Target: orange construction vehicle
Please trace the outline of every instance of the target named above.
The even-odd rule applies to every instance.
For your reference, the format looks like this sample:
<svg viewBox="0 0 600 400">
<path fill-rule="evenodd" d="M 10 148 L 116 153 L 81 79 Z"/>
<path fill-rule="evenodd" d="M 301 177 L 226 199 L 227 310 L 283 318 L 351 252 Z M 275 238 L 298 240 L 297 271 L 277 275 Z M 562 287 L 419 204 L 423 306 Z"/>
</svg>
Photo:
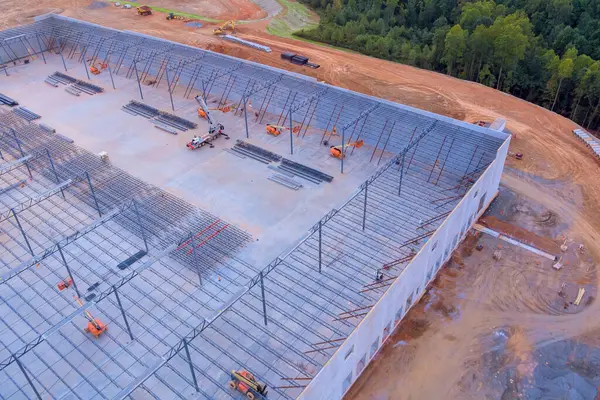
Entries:
<svg viewBox="0 0 600 400">
<path fill-rule="evenodd" d="M 261 382 L 257 381 L 253 374 L 246 370 L 242 370 L 238 371 L 232 370 L 230 375 L 231 379 L 229 383 L 230 388 L 237 390 L 244 394 L 249 400 L 265 400 L 267 393 L 267 385 Z"/>
<path fill-rule="evenodd" d="M 84 331 L 91 334 L 97 338 L 101 336 L 107 330 L 107 326 L 98 319 L 94 318 L 88 310 L 84 311 L 84 315 L 88 321 L 86 328 L 84 328 Z M 74 296 L 75 299 L 80 306 L 83 306 L 83 302 L 76 296 Z"/>
<path fill-rule="evenodd" d="M 266 132 L 275 136 L 279 136 L 283 131 L 283 130 L 288 129 L 285 127 L 272 124 L 267 124 L 266 127 Z"/>
<path fill-rule="evenodd" d="M 90 72 L 95 75 L 96 75 L 100 74 L 102 70 L 106 69 L 109 66 L 105 63 L 95 63 L 90 66 Z"/>
<path fill-rule="evenodd" d="M 59 291 L 62 291 L 68 288 L 73 284 L 73 280 L 69 277 L 61 281 L 57 284 L 57 287 Z"/>
<path fill-rule="evenodd" d="M 346 144 L 347 145 L 330 146 L 330 152 L 331 156 L 341 159 L 342 159 L 342 147 L 344 150 L 344 157 L 345 155 L 345 150 L 350 147 L 354 147 L 359 148 L 363 146 L 364 145 L 364 141 L 362 140 L 358 140 L 358 141 Z"/>
</svg>

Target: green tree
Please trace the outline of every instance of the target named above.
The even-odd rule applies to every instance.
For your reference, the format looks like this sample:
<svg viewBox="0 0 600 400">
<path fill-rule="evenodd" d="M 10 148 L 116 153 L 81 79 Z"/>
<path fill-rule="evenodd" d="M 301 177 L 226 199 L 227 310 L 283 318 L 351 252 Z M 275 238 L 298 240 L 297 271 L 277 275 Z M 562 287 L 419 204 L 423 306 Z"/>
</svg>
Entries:
<svg viewBox="0 0 600 400">
<path fill-rule="evenodd" d="M 458 62 L 462 61 L 467 45 L 467 32 L 461 28 L 461 26 L 457 24 L 452 27 L 448 32 L 445 39 L 444 53 L 443 60 L 446 64 L 448 69 L 447 70 L 449 75 L 452 75 L 454 65 Z"/>
<path fill-rule="evenodd" d="M 572 77 L 574 66 L 574 62 L 572 58 L 567 58 L 563 58 L 558 67 L 558 76 L 559 82 L 555 97 L 550 111 L 553 111 L 560 92 L 561 87 L 564 79 L 569 79 Z"/>
<path fill-rule="evenodd" d="M 494 38 L 494 57 L 499 69 L 497 81 L 497 88 L 499 88 L 501 83 L 503 71 L 507 72 L 511 70 L 516 66 L 517 62 L 523 59 L 528 42 L 527 34 L 530 30 L 528 23 L 518 16 L 513 17 L 508 16 L 497 18 L 491 28 Z"/>
</svg>

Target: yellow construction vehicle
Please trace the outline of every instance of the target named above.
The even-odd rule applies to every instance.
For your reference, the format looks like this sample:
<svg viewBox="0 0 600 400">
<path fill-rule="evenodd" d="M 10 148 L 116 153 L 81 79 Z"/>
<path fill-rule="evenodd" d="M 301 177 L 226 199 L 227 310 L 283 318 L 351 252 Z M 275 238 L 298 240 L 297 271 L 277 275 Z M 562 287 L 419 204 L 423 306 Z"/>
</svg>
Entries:
<svg viewBox="0 0 600 400">
<path fill-rule="evenodd" d="M 265 400 L 267 393 L 267 385 L 257 380 L 256 379 L 253 374 L 246 370 L 239 370 L 241 371 L 232 370 L 230 376 L 231 380 L 229 382 L 230 388 L 237 390 L 244 394 L 249 400 Z"/>
<path fill-rule="evenodd" d="M 107 326 L 98 319 L 94 318 L 88 310 L 84 311 L 84 315 L 88 321 L 86 328 L 84 328 L 84 331 L 91 334 L 95 337 L 98 338 L 107 330 Z M 74 296 L 75 299 L 80 306 L 83 306 L 83 302 L 76 296 Z"/>
<path fill-rule="evenodd" d="M 347 148 L 352 147 L 360 148 L 364 145 L 364 141 L 362 140 L 358 140 L 358 141 L 346 144 L 347 145 L 330 146 L 330 152 L 331 156 L 341 159 L 342 159 L 342 147 L 344 150 L 344 157 Z"/>
<path fill-rule="evenodd" d="M 185 17 L 181 15 L 175 14 L 172 12 L 168 14 L 166 18 L 168 20 L 180 20 L 184 22 L 186 22 L 193 21 L 189 18 Z"/>
<path fill-rule="evenodd" d="M 137 11 L 138 15 L 145 16 L 151 15 L 152 14 L 152 10 L 151 7 L 145 5 L 141 5 L 143 6 L 137 7 Z"/>
<path fill-rule="evenodd" d="M 227 21 L 220 26 L 216 28 L 213 29 L 213 34 L 218 35 L 226 33 L 227 29 L 231 31 L 231 33 L 235 33 L 235 26 L 236 22 L 232 20 L 228 21 Z"/>
</svg>

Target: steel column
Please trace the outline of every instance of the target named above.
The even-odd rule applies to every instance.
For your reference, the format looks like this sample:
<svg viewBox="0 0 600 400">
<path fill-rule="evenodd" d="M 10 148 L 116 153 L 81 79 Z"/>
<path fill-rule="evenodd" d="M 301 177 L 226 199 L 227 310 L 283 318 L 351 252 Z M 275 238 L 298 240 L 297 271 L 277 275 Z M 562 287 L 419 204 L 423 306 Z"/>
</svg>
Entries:
<svg viewBox="0 0 600 400">
<path fill-rule="evenodd" d="M 82 54 L 82 61 L 88 80 L 91 80 L 89 73 L 89 69 L 86 62 L 85 58 L 88 48 L 87 46 L 84 47 L 84 51 Z"/>
<path fill-rule="evenodd" d="M 185 351 L 190 369 L 191 374 L 193 379 L 194 385 L 196 392 L 200 392 L 200 391 L 193 366 L 193 365 L 186 338 L 184 338 L 183 341 Z"/>
<path fill-rule="evenodd" d="M 76 283 L 70 268 L 63 253 L 61 245 L 57 243 L 57 249 L 58 247 L 59 254 L 64 264 L 74 287 L 76 293 L 78 297 L 82 297 L 79 291 Z"/>
<path fill-rule="evenodd" d="M 249 138 L 248 122 L 247 115 L 247 109 L 248 99 L 249 98 L 245 97 L 244 104 L 244 117 L 245 123 L 246 137 Z"/>
<path fill-rule="evenodd" d="M 40 48 L 40 50 L 44 63 L 47 64 L 44 54 L 43 48 L 42 48 L 40 40 L 38 35 L 37 32 L 35 36 L 38 43 L 38 45 Z"/>
<path fill-rule="evenodd" d="M 102 215 L 96 195 L 88 172 L 85 172 L 86 176 L 91 192 L 91 194 L 93 198 L 98 212 L 100 217 L 102 216 Z"/>
<path fill-rule="evenodd" d="M 19 359 L 15 355 L 11 353 L 13 357 L 17 363 L 18 366 L 24 375 L 29 384 L 35 393 L 37 398 L 40 400 L 42 400 L 42 399 L 39 393 L 33 384 L 33 383 Z"/>
<path fill-rule="evenodd" d="M 15 209 L 11 209 L 13 215 L 21 232 L 23 237 L 30 252 L 34 257 L 35 255 L 30 244 L 28 239 L 22 226 L 17 216 L 17 213 L 13 210 Z"/>
<path fill-rule="evenodd" d="M 172 94 L 171 89 L 171 84 L 169 76 L 168 68 L 168 64 L 167 63 L 166 72 L 166 76 L 168 85 L 168 89 L 172 110 L 175 111 Z"/>
<path fill-rule="evenodd" d="M 106 62 L 108 68 L 109 74 L 113 88 L 114 89 L 116 89 L 113 77 L 112 70 L 110 64 L 110 59 L 111 57 L 109 55 L 108 59 L 107 64 Z"/>
<path fill-rule="evenodd" d="M 25 154 L 21 146 L 20 141 L 17 136 L 16 131 L 12 128 L 10 128 L 11 132 L 12 132 L 16 143 L 21 155 L 21 157 L 25 157 Z M 31 169 L 30 169 L 28 161 L 26 159 L 25 164 L 29 175 L 31 179 L 33 178 L 32 176 Z"/>
<path fill-rule="evenodd" d="M 262 298 L 263 312 L 264 318 L 264 322 L 265 326 L 267 326 L 267 322 L 266 303 L 264 285 L 264 280 L 263 273 L 264 272 L 260 271 L 260 279 Z"/>
<path fill-rule="evenodd" d="M 344 171 L 344 163 L 345 153 L 344 148 L 345 144 L 345 129 L 342 129 L 342 133 L 341 158 L 341 172 L 343 175 Z"/>
<path fill-rule="evenodd" d="M 54 165 L 53 160 L 48 149 L 46 149 L 46 152 L 49 159 L 50 165 L 55 177 L 56 181 L 57 184 L 61 183 L 60 182 L 57 172 Z M 65 196 L 63 188 L 61 186 L 60 190 L 63 197 L 64 200 L 65 198 Z"/>
<path fill-rule="evenodd" d="M 133 342 L 134 338 L 127 318 L 118 293 L 116 286 L 113 285 L 112 287 L 120 309 L 129 335 Z"/>
</svg>

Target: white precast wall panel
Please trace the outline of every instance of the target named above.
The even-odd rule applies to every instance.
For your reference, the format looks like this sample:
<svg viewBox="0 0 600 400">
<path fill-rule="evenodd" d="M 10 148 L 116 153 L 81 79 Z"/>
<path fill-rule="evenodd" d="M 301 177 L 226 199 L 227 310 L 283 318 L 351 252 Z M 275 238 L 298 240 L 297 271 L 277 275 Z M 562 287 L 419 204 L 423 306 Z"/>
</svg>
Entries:
<svg viewBox="0 0 600 400">
<path fill-rule="evenodd" d="M 394 328 L 406 314 L 409 308 L 419 300 L 428 284 L 432 281 L 442 265 L 446 262 L 472 225 L 491 203 L 497 193 L 510 141 L 510 136 L 498 150 L 496 158 L 471 188 L 444 222 L 430 238 L 411 262 L 327 363 L 298 398 L 302 400 L 332 400 L 341 399 L 346 392 L 379 350 Z"/>
</svg>

